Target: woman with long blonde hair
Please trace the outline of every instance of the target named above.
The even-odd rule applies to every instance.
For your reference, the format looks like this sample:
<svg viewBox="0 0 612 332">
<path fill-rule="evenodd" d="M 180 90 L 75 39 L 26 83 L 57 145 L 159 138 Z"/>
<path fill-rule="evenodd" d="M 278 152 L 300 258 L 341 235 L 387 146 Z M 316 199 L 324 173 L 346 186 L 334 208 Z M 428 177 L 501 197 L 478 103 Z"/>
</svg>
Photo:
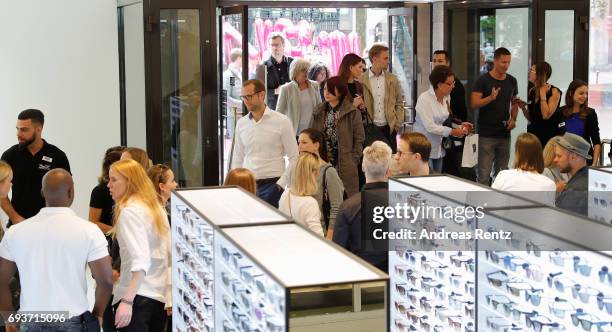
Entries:
<svg viewBox="0 0 612 332">
<path fill-rule="evenodd" d="M 324 236 L 323 229 L 321 223 L 321 213 L 316 199 L 311 196 L 318 192 L 317 178 L 320 166 L 318 157 L 312 153 L 303 153 L 299 158 L 295 167 L 295 172 L 289 190 L 284 191 L 279 201 L 279 210 L 284 213 L 291 216 L 297 222 L 302 224 L 320 236 Z"/>
<path fill-rule="evenodd" d="M 113 292 L 113 305 L 115 309 L 115 326 L 122 331 L 160 331 L 164 324 L 165 314 L 164 308 L 171 306 L 170 270 L 170 243 L 169 224 L 164 210 L 152 183 L 141 165 L 133 160 L 121 160 L 111 166 L 109 174 L 109 188 L 115 204 L 113 228 L 110 233 L 118 239 L 121 259 L 120 278 Z"/>
</svg>

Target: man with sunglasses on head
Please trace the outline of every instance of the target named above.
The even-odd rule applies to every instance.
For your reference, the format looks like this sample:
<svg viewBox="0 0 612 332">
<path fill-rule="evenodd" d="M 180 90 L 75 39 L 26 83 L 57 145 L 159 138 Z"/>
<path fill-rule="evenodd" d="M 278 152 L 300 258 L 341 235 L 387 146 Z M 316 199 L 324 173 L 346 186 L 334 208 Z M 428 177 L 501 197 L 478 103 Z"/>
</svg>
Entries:
<svg viewBox="0 0 612 332">
<path fill-rule="evenodd" d="M 279 200 L 283 190 L 278 183 L 285 170 L 285 156 L 292 162 L 298 157 L 298 150 L 295 138 L 295 132 L 288 117 L 272 110 L 265 104 L 266 88 L 263 82 L 259 80 L 248 80 L 242 84 L 241 99 L 249 112 L 248 116 L 241 117 L 237 122 L 231 168 L 247 168 L 254 173 L 257 184 L 257 196 L 277 208 Z"/>
</svg>

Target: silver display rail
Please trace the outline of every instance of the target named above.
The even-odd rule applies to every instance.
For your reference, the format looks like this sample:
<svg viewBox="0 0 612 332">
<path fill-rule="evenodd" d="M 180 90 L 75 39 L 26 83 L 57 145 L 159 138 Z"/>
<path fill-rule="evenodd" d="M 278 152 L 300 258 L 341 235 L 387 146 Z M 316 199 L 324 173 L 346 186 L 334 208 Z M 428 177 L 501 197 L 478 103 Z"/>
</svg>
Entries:
<svg viewBox="0 0 612 332">
<path fill-rule="evenodd" d="M 299 288 L 379 282 L 383 282 L 388 287 L 389 277 L 351 253 L 317 235 L 289 218 L 262 200 L 241 188 L 233 186 L 181 189 L 173 191 L 171 200 L 172 212 L 176 213 L 177 206 L 182 205 L 186 206 L 211 227 L 214 234 L 213 253 L 213 269 L 218 270 L 222 260 L 219 243 L 227 243 L 281 287 L 284 288 L 284 330 L 289 331 L 289 314 L 291 306 L 290 298 L 291 290 Z M 217 298 L 217 289 L 221 287 L 217 270 L 211 281 L 215 285 L 212 297 L 215 304 L 223 303 Z M 177 266 L 183 264 L 182 257 L 176 257 L 173 249 L 173 276 L 177 273 Z M 355 311 L 360 309 L 360 293 L 353 291 Z M 215 325 L 219 324 L 216 305 L 213 311 Z M 173 246 L 178 236 L 175 232 L 175 226 L 173 217 Z M 223 331 L 222 326 L 214 326 L 215 330 Z M 173 297 L 177 295 L 173 284 Z M 388 297 L 385 301 L 385 307 L 388 306 Z"/>
</svg>

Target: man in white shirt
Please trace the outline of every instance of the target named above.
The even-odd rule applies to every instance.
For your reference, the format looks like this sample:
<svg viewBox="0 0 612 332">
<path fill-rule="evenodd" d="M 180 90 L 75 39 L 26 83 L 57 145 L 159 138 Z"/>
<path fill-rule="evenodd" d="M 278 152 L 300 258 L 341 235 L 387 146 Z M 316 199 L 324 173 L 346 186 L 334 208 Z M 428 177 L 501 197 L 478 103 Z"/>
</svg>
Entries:
<svg viewBox="0 0 612 332">
<path fill-rule="evenodd" d="M 397 76 L 387 71 L 389 64 L 389 48 L 383 45 L 375 44 L 369 49 L 368 56 L 372 63 L 372 65 L 368 71 L 363 74 L 360 80 L 364 88 L 364 101 L 367 111 L 374 123 L 381 131 L 390 143 L 393 151 L 396 150 L 395 136 L 399 131 L 400 126 L 404 119 L 403 97 Z"/>
<path fill-rule="evenodd" d="M 56 312 L 60 311 L 69 313 L 65 322 L 54 322 L 46 324 L 21 324 L 20 331 L 60 331 L 64 332 L 81 331 L 99 331 L 103 312 L 110 299 L 112 288 L 111 262 L 108 252 L 106 239 L 97 226 L 79 217 L 69 208 L 74 198 L 74 187 L 72 178 L 68 172 L 62 169 L 55 169 L 48 172 L 42 180 L 42 192 L 47 205 L 36 215 L 8 229 L 0 245 L 0 311 L 14 311 L 9 286 L 9 279 L 19 270 L 22 289 L 20 301 L 20 312 L 30 312 L 35 311 Z M 86 268 L 88 264 L 96 281 L 95 306 L 90 313 L 87 295 Z M 7 331 L 17 331 L 17 326 L 7 326 Z"/>
<path fill-rule="evenodd" d="M 241 98 L 249 111 L 248 115 L 241 118 L 237 124 L 231 168 L 245 167 L 254 173 L 257 183 L 257 196 L 277 208 L 280 197 L 283 189 L 277 184 L 286 167 L 285 156 L 289 158 L 290 163 L 298 157 L 298 150 L 294 130 L 288 117 L 267 107 L 265 103 L 265 85 L 260 80 L 248 80 L 243 83 Z"/>
</svg>

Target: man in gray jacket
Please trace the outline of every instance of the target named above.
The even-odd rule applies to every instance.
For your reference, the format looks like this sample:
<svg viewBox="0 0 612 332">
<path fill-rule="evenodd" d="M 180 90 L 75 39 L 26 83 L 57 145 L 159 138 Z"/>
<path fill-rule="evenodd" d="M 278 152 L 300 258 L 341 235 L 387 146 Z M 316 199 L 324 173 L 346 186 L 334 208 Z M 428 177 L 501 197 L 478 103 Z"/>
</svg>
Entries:
<svg viewBox="0 0 612 332">
<path fill-rule="evenodd" d="M 556 206 L 582 215 L 588 216 L 588 174 L 587 159 L 592 159 L 589 154 L 590 144 L 580 136 L 566 132 L 564 136 L 555 138 L 557 144 L 554 161 L 558 166 L 562 173 L 568 173 L 572 176 L 559 195 L 556 201 Z"/>
</svg>

